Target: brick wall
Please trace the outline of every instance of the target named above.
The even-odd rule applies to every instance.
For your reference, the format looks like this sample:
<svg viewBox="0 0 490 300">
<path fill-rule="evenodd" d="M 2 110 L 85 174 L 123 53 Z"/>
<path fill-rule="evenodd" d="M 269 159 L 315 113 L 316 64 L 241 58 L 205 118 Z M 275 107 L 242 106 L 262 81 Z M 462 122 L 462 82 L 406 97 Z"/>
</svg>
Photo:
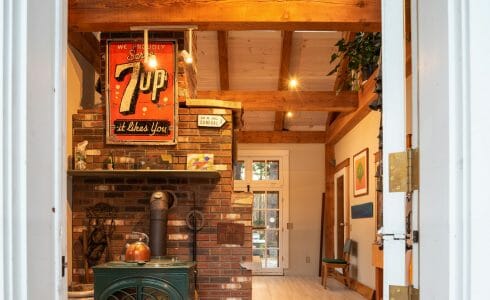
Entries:
<svg viewBox="0 0 490 300">
<path fill-rule="evenodd" d="M 103 167 L 103 162 L 111 152 L 115 155 L 116 168 L 130 168 L 131 163 L 118 163 L 133 158 L 137 163 L 141 158 L 150 161 L 159 159 L 161 154 L 172 154 L 172 163 L 167 167 L 176 170 L 185 169 L 187 153 L 214 153 L 215 164 L 226 165 L 227 171 L 220 171 L 220 179 L 192 178 L 167 178 L 155 176 L 147 176 L 73 177 L 72 189 L 73 233 L 73 282 L 84 282 L 83 236 L 81 232 L 90 228 L 86 214 L 86 209 L 98 203 L 104 202 L 117 208 L 114 230 L 110 245 L 110 259 L 118 260 L 128 234 L 133 231 L 149 232 L 149 200 L 153 190 L 174 190 L 178 198 L 178 205 L 169 212 L 167 254 L 183 260 L 192 260 L 193 234 L 188 228 L 185 222 L 186 214 L 195 207 L 204 213 L 205 226 L 197 235 L 197 252 L 198 286 L 201 299 L 251 298 L 251 271 L 241 269 L 240 261 L 251 261 L 251 207 L 235 207 L 231 206 L 232 174 L 232 135 L 231 114 L 229 110 L 205 108 L 179 108 L 179 125 L 178 144 L 173 146 L 145 146 L 105 145 L 104 113 L 103 109 L 83 110 L 73 116 L 73 138 L 74 144 L 83 140 L 89 140 L 87 161 L 89 169 L 99 169 Z M 218 245 L 216 228 L 217 222 L 233 222 L 245 224 L 245 244 L 241 246 L 228 246 Z M 206 129 L 197 127 L 197 114 L 222 114 L 228 123 L 221 129 Z M 93 275 L 89 270 L 90 281 Z"/>
<path fill-rule="evenodd" d="M 109 250 L 101 259 L 101 263 L 106 260 L 118 260 L 128 234 L 134 231 L 149 233 L 149 200 L 152 193 L 157 190 L 173 190 L 177 197 L 177 206 L 169 211 L 167 254 L 183 260 L 192 260 L 193 248 L 193 232 L 186 226 L 185 217 L 194 207 L 204 213 L 205 225 L 196 236 L 197 250 L 198 287 L 200 299 L 251 299 L 251 272 L 241 268 L 240 262 L 252 260 L 251 229 L 252 207 L 235 207 L 231 205 L 232 180 L 232 115 L 230 110 L 205 108 L 179 108 L 178 137 L 178 144 L 157 146 L 111 145 L 105 143 L 105 107 L 91 109 L 83 109 L 73 116 L 73 146 L 84 140 L 88 140 L 87 153 L 87 169 L 91 170 L 104 168 L 104 163 L 109 156 L 114 156 L 116 169 L 130 169 L 144 165 L 159 169 L 185 170 L 188 153 L 210 153 L 214 155 L 214 164 L 225 165 L 226 171 L 219 171 L 220 179 L 192 178 L 188 177 L 182 178 L 152 176 L 77 176 L 72 178 L 72 210 L 73 282 L 85 282 L 83 232 L 91 229 L 86 213 L 87 209 L 98 203 L 106 203 L 116 208 L 113 231 Z M 243 246 L 217 245 L 217 225 L 220 221 L 245 224 L 245 241 Z M 197 128 L 197 114 L 221 114 L 228 122 L 220 129 Z M 188 95 L 187 87 L 186 68 L 178 61 L 178 77 L 179 99 Z M 109 34 L 105 33 L 101 36 L 101 53 L 105 51 L 105 42 L 106 38 L 128 37 L 128 33 Z M 162 162 L 161 154 L 171 156 L 170 162 Z M 90 282 L 94 278 L 90 268 L 87 275 Z M 174 33 L 172 37 L 179 38 L 179 48 L 182 38 Z M 105 66 L 104 59 L 101 66 Z"/>
</svg>

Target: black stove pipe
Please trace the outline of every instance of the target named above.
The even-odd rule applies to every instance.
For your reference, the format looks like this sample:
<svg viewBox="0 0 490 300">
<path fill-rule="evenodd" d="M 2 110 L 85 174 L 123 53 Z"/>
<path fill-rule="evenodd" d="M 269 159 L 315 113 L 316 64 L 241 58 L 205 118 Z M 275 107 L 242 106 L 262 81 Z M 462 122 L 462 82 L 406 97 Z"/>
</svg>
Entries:
<svg viewBox="0 0 490 300">
<path fill-rule="evenodd" d="M 175 195 L 169 191 L 157 191 L 152 194 L 150 201 L 150 239 L 149 243 L 152 257 L 165 256 L 167 252 L 167 227 L 168 211 L 175 203 Z"/>
</svg>

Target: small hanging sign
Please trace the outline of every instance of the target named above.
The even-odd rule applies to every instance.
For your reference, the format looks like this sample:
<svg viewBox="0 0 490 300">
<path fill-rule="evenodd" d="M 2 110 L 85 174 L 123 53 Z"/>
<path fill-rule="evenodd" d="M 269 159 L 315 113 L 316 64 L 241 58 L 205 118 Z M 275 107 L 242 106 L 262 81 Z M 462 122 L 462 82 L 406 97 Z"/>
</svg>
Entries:
<svg viewBox="0 0 490 300">
<path fill-rule="evenodd" d="M 220 115 L 198 115 L 198 126 L 201 127 L 221 128 L 226 122 L 226 120 Z"/>
</svg>

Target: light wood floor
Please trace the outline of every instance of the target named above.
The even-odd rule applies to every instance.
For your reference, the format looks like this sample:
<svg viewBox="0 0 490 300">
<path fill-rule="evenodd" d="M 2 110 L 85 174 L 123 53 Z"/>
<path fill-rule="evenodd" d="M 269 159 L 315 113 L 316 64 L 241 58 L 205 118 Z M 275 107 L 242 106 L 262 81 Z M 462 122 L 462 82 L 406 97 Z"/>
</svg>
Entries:
<svg viewBox="0 0 490 300">
<path fill-rule="evenodd" d="M 335 280 L 329 278 L 328 283 L 328 289 L 323 288 L 319 277 L 282 276 L 254 276 L 253 279 L 252 299 L 255 300 L 338 300 L 363 300 L 364 298 L 355 292 L 346 288 Z"/>
</svg>

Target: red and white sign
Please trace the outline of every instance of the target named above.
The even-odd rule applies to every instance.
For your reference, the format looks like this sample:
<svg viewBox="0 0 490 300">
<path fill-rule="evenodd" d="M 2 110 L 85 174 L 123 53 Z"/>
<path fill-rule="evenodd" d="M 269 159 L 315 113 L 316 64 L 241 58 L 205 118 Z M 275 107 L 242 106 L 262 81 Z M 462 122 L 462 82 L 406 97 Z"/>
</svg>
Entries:
<svg viewBox="0 0 490 300">
<path fill-rule="evenodd" d="M 108 41 L 107 48 L 107 54 L 106 79 L 107 83 L 106 94 L 107 144 L 176 144 L 176 133 L 177 107 L 175 94 L 176 84 L 175 76 L 176 62 L 176 41 L 151 41 L 148 45 L 149 57 L 155 57 L 157 64 L 153 69 L 144 63 L 144 45 L 142 41 Z"/>
</svg>

